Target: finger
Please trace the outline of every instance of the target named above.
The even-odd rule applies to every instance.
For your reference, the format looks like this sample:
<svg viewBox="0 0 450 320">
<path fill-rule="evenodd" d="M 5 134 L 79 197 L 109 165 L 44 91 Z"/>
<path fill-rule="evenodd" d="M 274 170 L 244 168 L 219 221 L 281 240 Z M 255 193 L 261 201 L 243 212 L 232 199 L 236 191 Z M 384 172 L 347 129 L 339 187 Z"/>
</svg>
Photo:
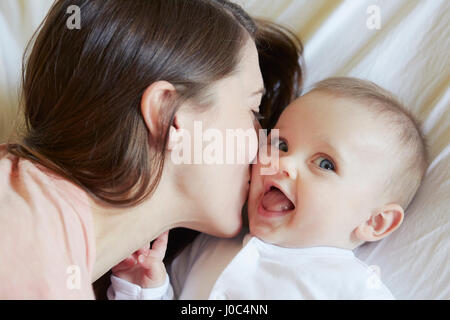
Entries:
<svg viewBox="0 0 450 320">
<path fill-rule="evenodd" d="M 136 259 L 132 256 L 130 256 L 125 259 L 111 269 L 113 273 L 119 272 L 125 270 L 126 270 L 132 267 L 137 263 L 137 259 Z"/>
<path fill-rule="evenodd" d="M 140 255 L 137 262 L 142 268 L 147 269 L 156 269 L 154 268 L 163 262 L 157 258 L 150 256 Z"/>
<path fill-rule="evenodd" d="M 139 266 L 146 270 L 144 271 L 149 274 L 157 275 L 161 269 L 165 271 L 165 268 L 164 263 L 160 260 L 154 257 L 141 255 L 140 257 L 139 255 L 138 262 Z"/>
<path fill-rule="evenodd" d="M 140 248 L 136 251 L 137 257 L 142 254 L 147 255 L 150 249 L 150 243 L 149 243 L 145 245 Z"/>
<path fill-rule="evenodd" d="M 146 282 L 146 286 L 149 287 L 149 286 L 158 287 L 164 284 L 167 275 L 166 272 L 164 265 L 160 262 L 156 264 L 151 268 L 145 271 L 145 275 L 147 279 L 143 281 Z"/>
<path fill-rule="evenodd" d="M 169 231 L 166 231 L 157 238 L 153 243 L 151 247 L 151 249 L 148 255 L 161 260 L 164 258 L 165 254 L 167 248 L 168 236 Z"/>
</svg>

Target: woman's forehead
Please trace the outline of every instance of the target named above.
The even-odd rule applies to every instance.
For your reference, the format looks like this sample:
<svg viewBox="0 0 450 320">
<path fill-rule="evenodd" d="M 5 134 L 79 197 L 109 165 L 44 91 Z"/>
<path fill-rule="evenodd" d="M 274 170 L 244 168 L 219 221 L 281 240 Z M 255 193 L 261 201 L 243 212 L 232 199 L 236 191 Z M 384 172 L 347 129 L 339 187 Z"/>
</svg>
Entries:
<svg viewBox="0 0 450 320">
<path fill-rule="evenodd" d="M 241 76 L 246 87 L 252 93 L 261 89 L 264 88 L 264 84 L 259 64 L 258 52 L 255 44 L 252 39 L 248 39 L 246 43 L 242 49 L 241 60 L 238 66 L 238 72 Z"/>
</svg>

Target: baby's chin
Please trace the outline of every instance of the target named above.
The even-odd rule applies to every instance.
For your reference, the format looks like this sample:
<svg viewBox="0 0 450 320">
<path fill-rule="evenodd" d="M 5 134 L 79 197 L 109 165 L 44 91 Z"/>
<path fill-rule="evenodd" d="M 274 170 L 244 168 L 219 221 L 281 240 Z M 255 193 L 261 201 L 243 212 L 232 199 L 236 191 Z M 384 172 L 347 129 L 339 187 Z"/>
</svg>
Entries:
<svg viewBox="0 0 450 320">
<path fill-rule="evenodd" d="M 292 239 L 286 236 L 288 235 L 282 226 L 278 226 L 262 223 L 256 219 L 252 219 L 250 215 L 249 220 L 249 233 L 253 236 L 258 238 L 264 242 L 270 244 L 282 247 L 292 248 L 303 247 L 296 243 L 292 243 Z"/>
<path fill-rule="evenodd" d="M 248 209 L 247 213 L 248 215 L 248 226 L 250 234 L 254 236 L 267 243 L 277 245 L 284 239 L 279 239 L 283 234 L 281 231 L 283 224 L 276 223 L 268 219 L 261 218 L 257 212 L 258 205 L 257 201 L 252 201 L 251 197 L 248 202 Z"/>
<path fill-rule="evenodd" d="M 280 243 L 279 242 L 276 235 L 276 231 L 275 229 L 274 231 L 272 226 L 259 223 L 255 223 L 253 219 L 249 218 L 249 231 L 252 236 L 254 236 L 267 243 L 277 245 Z"/>
<path fill-rule="evenodd" d="M 250 234 L 255 237 L 256 237 L 266 243 L 281 247 L 295 247 L 297 246 L 293 245 L 286 243 L 285 239 L 280 239 L 278 235 L 276 234 L 277 233 L 264 231 L 259 228 L 250 228 Z"/>
</svg>

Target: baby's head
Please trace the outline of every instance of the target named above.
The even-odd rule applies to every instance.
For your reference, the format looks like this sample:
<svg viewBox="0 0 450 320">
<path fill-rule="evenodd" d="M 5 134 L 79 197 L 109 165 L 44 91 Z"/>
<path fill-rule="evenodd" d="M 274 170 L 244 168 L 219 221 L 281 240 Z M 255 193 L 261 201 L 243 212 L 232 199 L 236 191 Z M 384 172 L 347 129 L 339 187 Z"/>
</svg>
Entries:
<svg viewBox="0 0 450 320">
<path fill-rule="evenodd" d="M 259 163 L 254 164 L 248 205 L 250 232 L 267 242 L 286 247 L 332 246 L 352 249 L 367 241 L 377 241 L 392 233 L 403 221 L 404 213 L 420 185 L 427 167 L 427 157 L 424 138 L 416 121 L 389 92 L 369 82 L 352 78 L 331 78 L 318 83 L 310 92 L 291 103 L 281 116 L 275 128 L 279 130 L 279 138 L 272 132 L 268 139 L 269 149 L 277 148 L 279 160 L 274 175 L 262 175 L 263 168 L 270 166 Z M 274 158 L 276 153 L 271 151 L 272 165 L 278 162 Z"/>
</svg>

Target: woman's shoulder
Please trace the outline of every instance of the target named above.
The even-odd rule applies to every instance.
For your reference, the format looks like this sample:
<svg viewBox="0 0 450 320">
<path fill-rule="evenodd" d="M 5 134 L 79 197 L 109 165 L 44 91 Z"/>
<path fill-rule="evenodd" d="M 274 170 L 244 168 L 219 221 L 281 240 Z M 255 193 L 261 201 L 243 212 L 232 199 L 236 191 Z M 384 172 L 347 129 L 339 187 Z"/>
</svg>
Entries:
<svg viewBox="0 0 450 320">
<path fill-rule="evenodd" d="M 18 296 L 8 292 L 14 291 L 14 282 L 23 282 L 27 286 L 34 286 L 37 292 L 42 288 L 55 281 L 47 277 L 53 277 L 60 282 L 54 288 L 59 289 L 58 294 L 66 289 L 67 272 L 71 270 L 79 272 L 81 276 L 90 281 L 95 255 L 93 224 L 87 200 L 80 189 L 71 183 L 48 172 L 40 166 L 28 160 L 19 158 L 7 152 L 4 144 L 0 146 L 0 232 L 2 239 L 0 246 L 0 261 L 12 261 L 0 267 L 0 280 L 3 288 L 8 288 L 8 283 L 12 285 L 8 289 L 0 290 L 0 296 Z M 73 291 L 61 296 L 77 296 L 77 292 Z M 82 293 L 89 293 L 90 288 L 86 288 Z M 45 294 L 52 296 L 51 289 Z"/>
<path fill-rule="evenodd" d="M 82 219 L 86 224 L 90 213 L 91 213 L 89 200 L 86 192 L 72 182 L 67 180 L 41 165 L 28 159 L 20 158 L 8 152 L 4 144 L 0 146 L 0 199 L 5 200 L 11 200 L 15 197 L 16 202 L 7 201 L 8 205 L 21 204 L 25 203 L 29 206 L 35 209 L 50 206 L 57 207 L 57 209 L 71 209 L 63 212 L 71 212 L 83 216 Z M 3 200 L 0 203 L 5 204 Z"/>
</svg>

